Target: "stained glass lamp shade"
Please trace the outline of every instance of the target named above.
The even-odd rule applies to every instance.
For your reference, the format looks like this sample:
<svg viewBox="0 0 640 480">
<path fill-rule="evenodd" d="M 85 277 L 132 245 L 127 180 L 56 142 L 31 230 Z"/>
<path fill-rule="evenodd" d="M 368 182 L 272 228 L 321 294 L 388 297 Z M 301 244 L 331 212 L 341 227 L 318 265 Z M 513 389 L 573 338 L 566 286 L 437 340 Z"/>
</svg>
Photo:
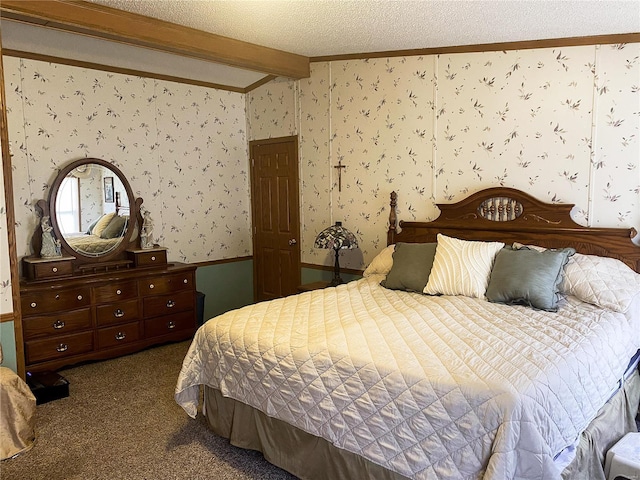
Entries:
<svg viewBox="0 0 640 480">
<path fill-rule="evenodd" d="M 334 277 L 328 286 L 335 286 L 344 283 L 340 276 L 339 255 L 339 250 L 344 249 L 353 249 L 358 247 L 357 240 L 354 234 L 342 226 L 341 221 L 336 223 L 320 232 L 317 236 L 314 244 L 315 248 L 332 249 L 335 251 Z"/>
</svg>

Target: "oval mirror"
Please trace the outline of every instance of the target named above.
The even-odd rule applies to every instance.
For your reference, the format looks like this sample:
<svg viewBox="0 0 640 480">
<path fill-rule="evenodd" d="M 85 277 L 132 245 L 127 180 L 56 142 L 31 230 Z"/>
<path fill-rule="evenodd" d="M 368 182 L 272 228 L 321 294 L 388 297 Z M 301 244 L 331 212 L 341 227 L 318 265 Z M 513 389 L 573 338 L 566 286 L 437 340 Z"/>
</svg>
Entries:
<svg viewBox="0 0 640 480">
<path fill-rule="evenodd" d="M 127 180 L 119 169 L 105 160 L 88 158 L 72 162 L 61 170 L 52 187 L 49 200 L 51 224 L 64 249 L 72 255 L 103 260 L 119 252 L 128 245 L 131 235 L 136 228 L 136 203 L 131 189 Z"/>
</svg>

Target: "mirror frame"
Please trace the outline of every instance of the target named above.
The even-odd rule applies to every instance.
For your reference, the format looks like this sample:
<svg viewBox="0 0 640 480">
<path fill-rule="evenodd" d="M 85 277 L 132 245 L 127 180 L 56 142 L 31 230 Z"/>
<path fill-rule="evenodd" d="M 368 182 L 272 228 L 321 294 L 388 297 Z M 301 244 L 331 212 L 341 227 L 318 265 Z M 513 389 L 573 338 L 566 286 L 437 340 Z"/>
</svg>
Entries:
<svg viewBox="0 0 640 480">
<path fill-rule="evenodd" d="M 60 242 L 63 253 L 77 259 L 75 263 L 82 264 L 92 263 L 97 264 L 118 259 L 122 256 L 127 248 L 136 248 L 136 244 L 139 243 L 139 234 L 132 242 L 131 237 L 134 231 L 139 229 L 140 220 L 139 215 L 139 209 L 142 202 L 142 198 L 135 198 L 133 192 L 127 179 L 121 171 L 114 165 L 106 160 L 95 158 L 85 158 L 73 161 L 61 169 L 54 181 L 50 190 L 48 203 L 50 219 L 55 236 Z M 117 176 L 124 186 L 129 202 L 129 220 L 127 228 L 122 237 L 122 241 L 114 249 L 103 255 L 86 255 L 72 248 L 65 239 L 59 226 L 56 210 L 56 199 L 63 181 L 71 171 L 84 164 L 97 164 L 107 168 Z"/>
</svg>

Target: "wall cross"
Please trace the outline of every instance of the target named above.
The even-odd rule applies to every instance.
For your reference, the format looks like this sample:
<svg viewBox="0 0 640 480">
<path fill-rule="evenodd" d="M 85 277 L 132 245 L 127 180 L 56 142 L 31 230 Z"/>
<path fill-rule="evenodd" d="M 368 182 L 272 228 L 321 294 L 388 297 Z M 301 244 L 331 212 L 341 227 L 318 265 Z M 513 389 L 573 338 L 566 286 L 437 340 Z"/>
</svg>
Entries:
<svg viewBox="0 0 640 480">
<path fill-rule="evenodd" d="M 341 191 L 341 179 L 342 169 L 346 168 L 346 167 L 344 164 L 343 166 L 340 159 L 337 166 L 336 164 L 333 168 L 337 169 L 338 173 L 338 187 L 340 193 Z"/>
</svg>

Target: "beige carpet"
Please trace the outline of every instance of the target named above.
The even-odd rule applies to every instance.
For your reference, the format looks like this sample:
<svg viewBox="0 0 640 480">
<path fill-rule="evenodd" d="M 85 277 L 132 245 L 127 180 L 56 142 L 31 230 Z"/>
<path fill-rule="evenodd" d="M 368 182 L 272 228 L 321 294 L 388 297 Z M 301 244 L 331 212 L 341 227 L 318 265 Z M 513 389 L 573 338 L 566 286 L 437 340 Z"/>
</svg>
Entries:
<svg viewBox="0 0 640 480">
<path fill-rule="evenodd" d="M 91 480 L 217 479 L 249 479 L 290 480 L 294 477 L 266 462 L 260 453 L 238 449 L 210 432 L 202 415 L 193 421 L 173 400 L 175 384 L 189 341 L 153 348 L 133 355 L 63 370 L 59 372 L 70 381 L 70 397 L 37 406 L 37 442 L 32 450 L 14 459 L 0 463 L 0 479 L 5 480 L 64 480 L 68 479 Z"/>
</svg>

